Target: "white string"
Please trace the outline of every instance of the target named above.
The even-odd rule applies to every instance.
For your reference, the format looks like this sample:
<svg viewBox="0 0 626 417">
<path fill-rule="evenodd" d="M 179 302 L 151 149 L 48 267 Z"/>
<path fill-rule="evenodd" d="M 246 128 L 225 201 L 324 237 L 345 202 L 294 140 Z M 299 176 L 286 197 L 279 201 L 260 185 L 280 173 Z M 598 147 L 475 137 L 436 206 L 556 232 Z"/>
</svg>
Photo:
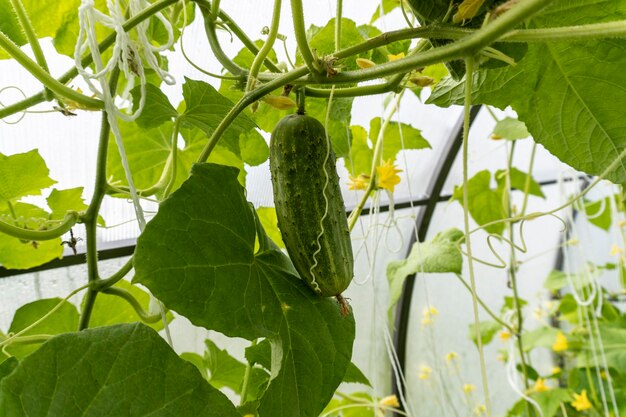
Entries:
<svg viewBox="0 0 626 417">
<path fill-rule="evenodd" d="M 507 364 L 506 369 L 507 380 L 512 390 L 520 397 L 526 401 L 534 406 L 540 416 L 540 417 L 544 417 L 543 411 L 538 403 L 533 399 L 524 393 L 519 387 L 518 374 L 516 367 L 516 354 L 514 344 L 512 341 L 509 345 L 509 351 Z"/>
<path fill-rule="evenodd" d="M 122 164 L 128 184 L 139 228 L 143 232 L 146 222 L 132 175 L 118 123 L 117 118 L 130 122 L 136 120 L 144 109 L 146 93 L 145 87 L 146 81 L 142 60 L 142 56 L 153 70 L 168 84 L 174 84 L 174 78 L 159 67 L 156 53 L 172 47 L 174 39 L 171 25 L 160 12 L 154 15 L 164 26 L 168 34 L 168 42 L 161 46 L 153 46 L 146 33 L 149 27 L 149 21 L 144 21 L 135 26 L 140 45 L 136 46 L 123 26 L 125 19 L 119 0 L 107 0 L 108 16 L 96 9 L 93 0 L 82 0 L 78 11 L 79 21 L 79 32 L 74 57 L 75 63 L 78 73 L 84 79 L 92 93 L 104 102 L 104 106 L 111 131 L 115 139 Z M 140 80 L 140 101 L 134 113 L 126 114 L 115 105 L 115 93 L 111 94 L 106 76 L 117 67 L 124 74 L 127 84 L 122 96 L 126 100 L 134 87 L 136 75 Z M 114 44 L 111 57 L 105 66 L 100 52 L 96 32 L 97 23 L 116 32 L 116 40 Z M 129 0 L 130 15 L 134 15 L 150 5 L 146 0 Z M 173 346 L 163 305 L 159 300 L 158 304 L 165 330 L 166 341 Z M 82 58 L 87 51 L 91 54 L 95 68 L 94 74 L 88 71 L 82 66 Z M 99 83 L 99 89 L 92 81 L 93 79 Z"/>
</svg>

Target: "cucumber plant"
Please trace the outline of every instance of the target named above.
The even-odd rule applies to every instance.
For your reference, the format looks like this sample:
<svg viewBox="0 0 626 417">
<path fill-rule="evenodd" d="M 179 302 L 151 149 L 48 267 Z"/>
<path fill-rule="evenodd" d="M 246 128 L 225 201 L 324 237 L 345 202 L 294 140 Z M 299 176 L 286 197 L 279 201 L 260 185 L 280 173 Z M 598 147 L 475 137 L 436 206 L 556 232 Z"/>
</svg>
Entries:
<svg viewBox="0 0 626 417">
<path fill-rule="evenodd" d="M 468 179 L 469 106 L 480 103 L 515 110 L 535 141 L 574 168 L 594 176 L 622 185 L 625 180 L 626 131 L 623 120 L 626 53 L 626 0 L 545 0 L 381 1 L 370 23 L 359 25 L 343 15 L 342 0 L 337 0 L 336 16 L 324 27 L 308 27 L 301 0 L 290 0 L 291 13 L 284 14 L 281 0 L 275 0 L 266 39 L 255 43 L 223 8 L 227 0 L 149 0 L 109 1 L 0 0 L 0 59 L 12 59 L 41 83 L 42 91 L 0 108 L 3 122 L 23 112 L 27 124 L 43 109 L 65 117 L 79 117 L 88 111 L 101 113 L 101 121 L 98 142 L 93 192 L 86 204 L 80 188 L 46 191 L 47 209 L 25 201 L 55 184 L 39 152 L 0 156 L 0 263 L 6 268 L 27 269 L 61 257 L 63 237 L 84 227 L 87 271 L 85 284 L 63 299 L 41 300 L 19 307 L 6 334 L 0 332 L 0 416 L 190 415 L 279 417 L 337 415 L 346 406 L 380 414 L 400 406 L 397 398 L 333 397 L 341 381 L 368 383 L 350 361 L 356 328 L 352 312 L 323 296 L 339 296 L 352 279 L 353 263 L 348 233 L 367 202 L 381 190 L 391 193 L 400 179 L 393 163 L 398 150 L 430 147 L 417 128 L 390 120 L 402 96 L 431 88 L 427 103 L 443 107 L 465 105 L 464 180 L 453 196 L 464 204 L 464 231 L 443 246 L 463 245 L 469 266 L 469 287 L 474 303 L 476 343 L 482 349 L 471 245 L 470 215 L 488 232 L 502 234 L 507 227 L 548 214 L 514 211 L 507 194 L 522 182 L 526 195 L 536 191 L 531 176 L 510 168 L 497 175 L 498 189 L 490 190 L 483 177 Z M 184 79 L 181 103 L 172 104 L 159 86 L 174 82 L 166 71 L 167 55 L 194 17 L 203 21 L 209 47 L 204 53 L 213 55 L 225 70 L 221 74 L 200 70 L 221 82 L 218 90 L 204 80 Z M 99 269 L 97 236 L 103 199 L 131 197 L 141 232 L 132 259 L 109 277 Z M 195 325 L 251 341 L 244 364 L 207 342 L 206 357 L 191 354 L 181 357 L 154 331 L 166 327 L 174 312 Z M 246 166 L 261 165 L 271 155 L 279 225 L 290 256 L 279 249 L 278 234 L 267 212 L 255 209 L 245 198 Z M 395 94 L 385 118 L 372 120 L 369 129 L 349 125 L 354 97 Z M 352 188 L 365 191 L 346 224 L 332 157 L 351 159 Z M 291 16 L 298 57 L 290 65 L 277 62 L 276 43 L 285 39 L 278 31 L 281 18 Z M 39 39 L 51 36 L 57 53 L 75 58 L 75 64 L 59 77 L 50 73 Z M 505 202 L 488 218 L 478 218 L 474 196 L 477 184 Z M 513 273 L 515 327 L 524 379 L 532 379 L 531 366 L 524 361 L 523 319 Z M 378 17 L 397 8 L 406 18 L 406 26 L 384 33 L 374 24 Z M 226 55 L 216 30 L 226 29 L 245 46 L 236 57 Z M 307 116 L 286 116 L 294 94 L 305 99 Z M 141 202 L 146 197 L 159 201 L 159 211 L 146 225 Z M 296 206 L 307 176 L 311 175 L 311 206 Z M 298 137 L 296 153 L 289 155 L 275 144 Z M 487 379 L 483 372 L 484 414 L 492 416 Z M 144 285 L 163 307 L 158 312 L 147 309 L 150 296 L 135 283 Z M 221 378 L 214 365 L 217 357 L 235 371 Z M 320 162 L 322 167 L 300 172 L 295 161 Z M 92 92 L 84 92 L 70 85 L 81 76 Z M 237 406 L 219 389 L 228 388 L 240 397 Z M 580 391 L 572 408 L 589 410 Z M 275 132 L 271 150 L 259 131 Z M 80 310 L 66 300 L 84 292 Z M 527 401 L 523 410 L 511 415 L 534 415 Z M 559 392 L 561 404 L 575 393 Z M 283 180 L 290 170 L 296 170 L 294 180 Z M 304 127 L 307 132 L 297 136 L 293 130 Z M 589 187 L 567 204 L 583 198 Z M 20 47 L 29 45 L 34 59 Z M 299 227 L 307 234 L 291 237 Z M 134 270 L 132 284 L 123 279 Z M 315 157 L 300 154 L 300 145 Z M 585 363 L 597 368 L 593 356 Z"/>
</svg>

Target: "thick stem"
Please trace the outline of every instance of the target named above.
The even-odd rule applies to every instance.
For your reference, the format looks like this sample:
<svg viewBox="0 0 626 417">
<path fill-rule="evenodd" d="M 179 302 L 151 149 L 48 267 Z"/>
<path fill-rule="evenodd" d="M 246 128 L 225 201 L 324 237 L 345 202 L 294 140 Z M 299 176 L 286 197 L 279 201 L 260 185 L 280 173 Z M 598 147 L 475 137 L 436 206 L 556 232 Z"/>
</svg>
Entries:
<svg viewBox="0 0 626 417">
<path fill-rule="evenodd" d="M 463 146 L 463 211 L 465 240 L 467 255 L 474 319 L 476 331 L 476 342 L 479 353 L 481 376 L 483 390 L 487 417 L 492 417 L 490 395 L 486 370 L 486 365 L 482 341 L 480 333 L 478 303 L 472 251 L 469 221 L 469 212 L 468 208 L 469 202 L 468 188 L 469 178 L 468 165 L 470 119 L 469 118 L 471 105 L 472 89 L 472 84 L 474 68 L 474 58 L 470 57 L 465 60 L 467 73 L 465 87 Z"/>
<path fill-rule="evenodd" d="M 132 270 L 133 266 L 133 258 L 131 257 L 119 270 L 109 277 L 105 279 L 101 279 L 97 281 L 91 286 L 93 289 L 101 291 L 112 286 L 118 282 L 122 279 Z"/>
<path fill-rule="evenodd" d="M 103 108 L 103 104 L 101 100 L 91 98 L 80 93 L 66 86 L 54 78 L 44 69 L 29 57 L 0 30 L 0 48 L 2 48 L 23 67 L 48 88 L 59 96 L 69 99 L 89 109 L 99 109 Z M 45 92 L 42 98 L 45 99 Z"/>
<path fill-rule="evenodd" d="M 335 52 L 340 50 L 341 48 L 342 24 L 343 0 L 336 0 L 336 7 L 335 30 Z"/>
<path fill-rule="evenodd" d="M 99 280 L 97 246 L 97 219 L 101 204 L 107 189 L 106 174 L 106 167 L 110 130 L 110 126 L 107 113 L 103 110 L 102 115 L 96 165 L 96 175 L 93 195 L 84 218 L 86 237 L 86 243 L 87 247 L 86 254 L 89 287 L 83 303 L 79 325 L 79 330 L 87 329 L 98 292 L 99 291 L 96 284 Z M 112 95 L 114 95 L 116 90 L 120 72 L 117 66 L 110 75 L 109 86 Z"/>
<path fill-rule="evenodd" d="M 122 288 L 114 287 L 110 287 L 102 290 L 101 292 L 109 295 L 113 295 L 121 298 L 128 302 L 143 322 L 150 323 L 154 323 L 160 321 L 162 317 L 160 312 L 155 314 L 151 315 L 144 310 L 136 298 L 128 291 Z"/>
<path fill-rule="evenodd" d="M 244 374 L 244 378 L 242 384 L 242 388 L 240 398 L 240 405 L 244 405 L 246 401 L 248 391 L 250 385 L 252 368 L 252 364 L 247 363 Z M 257 340 L 253 340 L 250 347 L 257 345 Z"/>
<path fill-rule="evenodd" d="M 249 72 L 248 79 L 245 91 L 247 93 L 256 87 L 256 78 L 265 59 L 271 51 L 277 36 L 280 20 L 282 1 L 280 0 L 274 0 L 274 4 L 271 24 L 269 33 L 266 40 L 261 49 L 257 54 L 253 61 Z"/>
<path fill-rule="evenodd" d="M 79 220 L 79 213 L 74 211 L 68 211 L 63 220 L 59 225 L 53 228 L 45 230 L 30 230 L 10 224 L 0 220 L 0 232 L 10 236 L 25 240 L 41 241 L 50 240 L 57 238 L 68 232 Z"/>
<path fill-rule="evenodd" d="M 321 72 L 317 60 L 314 56 L 307 39 L 303 8 L 302 4 L 302 0 L 291 0 L 292 16 L 294 31 L 298 48 L 305 64 L 311 73 L 316 74 L 320 74 Z"/>
<path fill-rule="evenodd" d="M 31 47 L 36 61 L 43 70 L 49 73 L 49 68 L 37 36 L 30 20 L 21 0 L 11 0 L 12 7 Z M 52 93 L 47 87 L 44 91 L 45 99 L 48 101 L 53 99 Z"/>
<path fill-rule="evenodd" d="M 352 83 L 379 78 L 402 72 L 409 72 L 417 68 L 454 59 L 464 58 L 475 53 L 494 42 L 505 34 L 555 0 L 529 0 L 518 3 L 506 13 L 491 23 L 456 42 L 397 60 L 385 63 L 368 68 L 355 71 L 349 71 L 338 74 L 330 80 L 325 81 L 335 84 L 342 83 Z M 319 83 L 326 79 L 314 71 L 308 78 Z"/>
<path fill-rule="evenodd" d="M 124 23 L 123 27 L 125 31 L 129 31 L 143 21 L 167 7 L 175 3 L 180 0 L 162 0 L 153 4 L 128 20 Z M 13 114 L 24 110 L 45 100 L 44 92 L 41 92 L 35 95 L 1 109 L 0 110 L 0 119 L 4 118 Z M 115 43 L 117 35 L 113 33 L 106 38 L 100 43 L 99 48 L 101 54 Z M 73 67 L 59 78 L 58 82 L 63 85 L 78 75 L 77 67 Z M 81 61 L 83 67 L 89 66 L 93 61 L 92 55 L 88 54 Z"/>
</svg>

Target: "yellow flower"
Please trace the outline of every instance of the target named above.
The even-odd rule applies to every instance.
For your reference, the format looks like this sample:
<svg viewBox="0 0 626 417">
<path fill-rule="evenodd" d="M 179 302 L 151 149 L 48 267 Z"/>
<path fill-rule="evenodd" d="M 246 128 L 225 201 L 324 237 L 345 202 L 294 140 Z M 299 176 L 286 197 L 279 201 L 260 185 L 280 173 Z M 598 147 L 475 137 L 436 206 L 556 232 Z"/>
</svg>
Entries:
<svg viewBox="0 0 626 417">
<path fill-rule="evenodd" d="M 400 405 L 396 395 L 391 395 L 383 398 L 379 401 L 379 405 L 389 407 L 399 407 Z"/>
<path fill-rule="evenodd" d="M 425 380 L 429 378 L 431 373 L 432 373 L 432 368 L 426 365 L 422 365 L 420 368 L 420 372 L 418 375 L 419 379 Z"/>
<path fill-rule="evenodd" d="M 458 358 L 459 354 L 453 351 L 452 351 L 448 353 L 447 353 L 445 357 L 446 361 L 450 362 Z"/>
<path fill-rule="evenodd" d="M 394 191 L 394 187 L 400 182 L 400 178 L 397 174 L 403 171 L 396 168 L 390 159 L 386 161 L 383 161 L 382 165 L 376 167 L 377 177 L 377 184 L 378 188 L 386 189 L 392 192 Z"/>
<path fill-rule="evenodd" d="M 557 334 L 556 339 L 553 345 L 552 346 L 553 351 L 556 352 L 562 352 L 568 349 L 568 341 L 566 337 L 563 332 L 559 331 Z"/>
<path fill-rule="evenodd" d="M 583 411 L 592 408 L 592 405 L 588 399 L 586 389 L 583 389 L 580 395 L 575 393 L 573 395 L 575 400 L 571 402 L 571 405 L 578 411 Z"/>
<path fill-rule="evenodd" d="M 551 370 L 551 374 L 554 375 L 558 374 L 562 372 L 562 369 L 561 368 L 557 366 L 558 367 L 553 367 Z"/>
<path fill-rule="evenodd" d="M 539 307 L 538 307 L 533 310 L 533 317 L 534 315 L 535 319 L 540 320 L 542 319 L 544 315 L 544 311 Z"/>
<path fill-rule="evenodd" d="M 267 95 L 262 98 L 263 101 L 273 107 L 279 110 L 285 110 L 293 108 L 297 106 L 296 102 L 289 97 L 283 96 Z"/>
<path fill-rule="evenodd" d="M 486 406 L 482 404 L 480 404 L 476 406 L 474 410 L 474 414 L 477 416 L 482 416 L 486 411 Z"/>
<path fill-rule="evenodd" d="M 436 308 L 431 306 L 431 307 L 426 308 L 423 310 L 421 323 L 424 325 L 429 325 L 433 323 L 433 317 L 438 315 L 439 314 L 437 309 Z"/>
<path fill-rule="evenodd" d="M 499 337 L 501 341 L 506 341 L 510 339 L 511 337 L 511 333 L 508 331 L 502 331 L 499 333 Z"/>
<path fill-rule="evenodd" d="M 542 378 L 538 378 L 535 383 L 533 387 L 529 390 L 532 392 L 544 392 L 550 390 L 551 388 L 545 384 L 545 379 Z"/>
<path fill-rule="evenodd" d="M 620 220 L 617 225 L 618 225 L 619 228 L 623 228 L 626 227 L 626 220 Z"/>
<path fill-rule="evenodd" d="M 356 61 L 356 63 L 358 67 L 363 69 L 372 67 L 376 65 L 374 62 L 368 59 L 364 58 L 357 58 Z"/>
<path fill-rule="evenodd" d="M 405 57 L 405 53 L 403 52 L 398 53 L 400 54 L 388 54 L 388 59 L 389 61 L 393 61 L 401 59 Z"/>
<path fill-rule="evenodd" d="M 620 247 L 614 244 L 611 246 L 610 255 L 613 256 L 621 254 L 624 250 Z"/>
<path fill-rule="evenodd" d="M 365 190 L 367 187 L 369 180 L 369 176 L 367 176 L 363 174 L 360 175 L 356 177 L 350 176 L 349 179 L 348 188 L 351 190 Z"/>
<path fill-rule="evenodd" d="M 467 383 L 463 385 L 463 390 L 465 394 L 473 392 L 476 388 L 475 385 Z"/>
</svg>

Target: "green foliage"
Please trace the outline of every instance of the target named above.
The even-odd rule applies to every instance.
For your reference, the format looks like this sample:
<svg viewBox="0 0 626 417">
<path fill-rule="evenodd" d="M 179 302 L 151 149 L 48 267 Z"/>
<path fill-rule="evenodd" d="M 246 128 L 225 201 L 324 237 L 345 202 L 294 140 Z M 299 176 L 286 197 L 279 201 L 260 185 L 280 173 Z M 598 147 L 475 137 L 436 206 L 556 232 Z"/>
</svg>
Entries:
<svg viewBox="0 0 626 417">
<path fill-rule="evenodd" d="M 195 367 L 178 357 L 156 332 L 139 323 L 104 327 L 75 333 L 65 333 L 56 337 L 19 363 L 12 373 L 0 381 L 0 415 L 16 417 L 40 417 L 54 415 L 77 416 L 127 415 L 131 409 L 133 415 L 178 416 L 235 417 L 239 415 L 225 396 L 205 382 Z"/>
<path fill-rule="evenodd" d="M 390 159 L 393 161 L 400 150 L 407 149 L 422 149 L 431 148 L 430 144 L 424 139 L 419 130 L 407 124 L 394 122 L 389 122 L 383 133 L 384 143 L 382 157 L 384 161 Z M 370 130 L 369 134 L 371 142 L 375 146 L 378 139 L 382 123 L 381 118 L 373 118 L 370 122 Z"/>
<path fill-rule="evenodd" d="M 26 269 L 38 266 L 54 259 L 62 257 L 63 249 L 60 238 L 37 242 L 21 239 L 0 233 L 0 264 L 6 268 L 11 269 Z M 22 227 L 32 230 L 39 230 L 46 225 L 50 214 L 41 208 L 31 204 L 19 202 L 12 205 L 12 209 L 6 205 L 0 206 L 0 219 L 7 220 L 17 219 L 16 223 Z"/>
<path fill-rule="evenodd" d="M 524 123 L 516 118 L 507 117 L 503 119 L 498 121 L 495 126 L 493 131 L 493 135 L 497 137 L 509 140 L 515 140 L 528 138 L 530 135 Z"/>
<path fill-rule="evenodd" d="M 502 325 L 495 321 L 481 321 L 479 324 L 478 333 L 480 337 L 481 342 L 483 345 L 488 344 L 492 341 L 497 332 L 502 329 Z M 477 336 L 476 325 L 473 323 L 469 325 L 469 330 L 468 337 L 473 343 L 477 345 Z"/>
<path fill-rule="evenodd" d="M 387 279 L 389 283 L 390 291 L 390 304 L 389 313 L 391 316 L 394 307 L 401 295 L 405 279 L 408 275 L 420 272 L 425 273 L 443 273 L 450 272 L 460 274 L 462 271 L 462 255 L 459 249 L 459 242 L 464 236 L 460 230 L 453 228 L 437 234 L 431 241 L 414 244 L 407 258 L 402 260 L 389 262 L 387 266 Z"/>
<path fill-rule="evenodd" d="M 561 160 L 577 169 L 593 175 L 600 175 L 626 146 L 626 138 L 618 115 L 625 101 L 622 90 L 613 86 L 626 84 L 626 75 L 622 69 L 626 63 L 626 42 L 622 39 L 606 39 L 602 40 L 540 44 L 530 44 L 524 58 L 515 66 L 480 71 L 475 74 L 474 83 L 473 103 L 489 104 L 501 108 L 511 106 L 526 125 L 533 138 Z M 554 5 L 533 20 L 533 27 L 545 27 L 624 19 L 626 12 L 623 1 L 602 0 L 592 6 L 586 2 L 577 1 Z M 462 102 L 464 83 L 451 80 L 439 83 L 428 102 L 444 106 Z M 608 175 L 608 179 L 618 183 L 626 182 L 626 169 L 620 165 Z M 603 10 L 603 15 L 599 16 L 596 10 Z"/>
<path fill-rule="evenodd" d="M 318 297 L 296 274 L 289 260 L 268 238 L 246 200 L 241 187 L 236 180 L 237 170 L 210 164 L 194 165 L 191 177 L 167 200 L 163 202 L 158 213 L 139 238 L 135 259 L 136 274 L 134 280 L 146 286 L 170 308 L 184 315 L 195 324 L 233 336 L 255 339 L 261 337 L 270 339 L 273 356 L 280 357 L 280 363 L 272 363 L 272 380 L 260 402 L 259 411 L 261 416 L 292 416 L 298 413 L 314 415 L 321 410 L 343 378 L 348 365 L 354 336 L 354 323 L 351 316 L 342 317 L 335 301 Z M 206 195 L 221 195 L 210 205 L 205 204 Z M 318 366 L 310 366 L 313 357 L 318 357 Z M 279 401 L 277 396 L 291 398 L 290 402 Z M 255 238 L 260 246 L 255 253 Z M 318 382 L 314 385 L 307 384 L 311 379 Z M 226 279 L 229 285 L 220 285 Z"/>
<path fill-rule="evenodd" d="M 62 333 L 75 331 L 78 327 L 79 317 L 78 311 L 74 305 L 66 301 L 58 309 L 44 320 L 32 328 L 22 334 L 22 336 L 43 335 L 57 335 Z M 16 333 L 24 329 L 42 317 L 63 300 L 57 298 L 38 300 L 21 306 L 15 313 L 8 332 L 11 333 Z M 17 343 L 7 347 L 7 351 L 18 359 L 21 359 L 39 348 L 40 344 L 21 344 Z"/>
<path fill-rule="evenodd" d="M 49 171 L 43 159 L 37 150 L 33 150 L 25 153 L 8 156 L 0 154 L 0 176 L 3 180 L 0 184 L 0 202 L 4 203 L 17 200 L 25 196 L 36 195 L 40 195 L 42 189 L 51 186 L 57 182 L 49 178 Z"/>
<path fill-rule="evenodd" d="M 478 225 L 482 226 L 488 223 L 506 218 L 507 217 L 504 202 L 504 196 L 502 188 L 492 189 L 490 185 L 491 179 L 491 172 L 484 170 L 475 174 L 468 182 L 468 209 L 471 216 Z M 501 234 L 505 227 L 504 223 L 497 223 L 486 227 L 485 230 L 490 233 Z M 463 204 L 463 190 L 462 186 L 456 186 L 452 198 Z"/>
<path fill-rule="evenodd" d="M 592 224 L 606 231 L 610 230 L 612 223 L 612 214 L 611 199 L 614 197 L 608 197 L 595 201 L 584 201 L 584 211 L 586 215 L 586 219 Z"/>
<path fill-rule="evenodd" d="M 105 326 L 122 323 L 132 323 L 141 321 L 137 313 L 127 301 L 117 296 L 104 293 L 99 295 L 94 305 L 90 321 L 92 327 Z M 138 286 L 130 283 L 124 280 L 120 280 L 115 284 L 115 288 L 119 288 L 131 293 L 134 298 L 145 311 L 150 311 L 150 295 Z M 160 319 L 153 323 L 147 323 L 147 325 L 158 331 L 164 328 L 163 321 Z M 169 323 L 173 318 L 171 312 L 167 312 L 166 317 Z"/>
<path fill-rule="evenodd" d="M 168 308 L 197 325 L 253 341 L 242 362 L 208 339 L 203 355 L 188 352 L 178 356 L 155 332 L 163 327 L 161 320 L 149 326 L 129 323 L 139 318 L 127 300 L 94 290 L 78 309 L 67 302 L 23 336 L 5 343 L 10 335 L 32 324 L 51 311 L 60 299 L 39 300 L 19 307 L 6 334 L 0 334 L 0 415 L 14 417 L 127 415 L 233 417 L 243 415 L 266 417 L 316 416 L 326 410 L 334 417 L 371 417 L 382 413 L 379 399 L 363 392 L 346 395 L 334 392 L 341 381 L 369 385 L 367 378 L 350 360 L 355 329 L 353 316 L 341 317 L 336 301 L 317 297 L 297 275 L 289 258 L 278 247 L 282 242 L 273 207 L 252 208 L 245 198 L 246 167 L 264 164 L 269 150 L 258 129 L 268 132 L 290 111 L 278 111 L 256 96 L 255 111 L 243 110 L 226 128 L 205 164 L 193 166 L 208 140 L 239 101 L 251 97 L 244 93 L 245 76 L 222 80 L 219 91 L 206 82 L 184 78 L 181 103 L 172 103 L 159 87 L 162 81 L 154 71 L 146 68 L 146 105 L 135 123 L 119 123 L 133 178 L 143 196 L 154 196 L 161 207 L 140 238 L 135 256 L 136 282 L 146 285 Z M 354 98 L 346 97 L 346 87 L 368 93 L 365 74 L 397 67 L 388 55 L 416 53 L 433 58 L 425 68 L 407 68 L 379 77 L 378 83 L 403 77 L 395 92 L 408 88 L 420 97 L 423 88 L 435 88 L 428 101 L 445 107 L 463 102 L 465 64 L 457 57 L 475 54 L 480 67 L 473 80 L 472 101 L 515 110 L 520 119 L 506 118 L 496 124 L 492 139 L 520 140 L 530 137 L 570 166 L 593 175 L 602 174 L 626 146 L 623 120 L 626 44 L 623 36 L 604 37 L 599 31 L 592 40 L 543 40 L 539 42 L 491 42 L 491 47 L 517 64 L 513 66 L 486 56 L 489 50 L 465 49 L 453 56 L 438 48 L 456 41 L 435 35 L 468 29 L 477 31 L 475 39 L 528 4 L 541 2 L 478 1 L 407 0 L 421 27 L 433 25 L 432 49 L 425 52 L 410 51 L 413 40 L 406 39 L 383 45 L 366 41 L 384 33 L 371 23 L 400 6 L 400 0 L 382 0 L 368 25 L 343 17 L 341 46 L 335 46 L 335 18 L 322 27 L 311 26 L 306 35 L 317 57 L 328 58 L 338 49 L 359 45 L 366 47 L 335 62 L 336 80 L 305 73 L 284 83 L 287 65 L 278 62 L 279 72 L 261 75 L 253 88 L 273 96 L 335 85 L 336 99 L 306 97 L 306 113 L 325 123 L 334 149 L 353 176 L 370 175 L 383 119 L 373 118 L 368 128 L 350 125 Z M 604 363 L 591 342 L 586 318 L 596 318 L 618 403 L 626 405 L 626 318 L 614 300 L 618 296 L 599 286 L 590 308 L 582 308 L 571 292 L 587 293 L 600 273 L 619 274 L 624 281 L 624 260 L 621 256 L 614 265 L 587 265 L 593 272 L 551 273 L 544 286 L 557 299 L 539 310 L 551 324 L 534 328 L 516 314 L 527 301 L 506 295 L 499 317 L 478 323 L 482 343 L 489 343 L 501 328 L 501 316 L 512 328 L 522 327 L 521 343 L 530 358 L 536 349 L 554 350 L 564 361 L 563 371 L 549 376 L 527 364 L 524 378 L 537 384 L 526 392 L 541 408 L 545 417 L 576 413 L 571 401 L 586 389 L 593 409 L 583 413 L 599 416 L 601 404 L 594 390 L 609 383 L 598 374 Z M 37 150 L 0 157 L 0 218 L 9 230 L 45 231 L 59 224 L 70 210 L 79 212 L 88 233 L 87 277 L 99 284 L 95 222 L 105 225 L 96 212 L 104 193 L 127 198 L 126 176 L 112 138 L 95 173 L 106 181 L 90 186 L 44 192 L 55 183 Z M 509 217 L 509 186 L 544 199 L 544 192 L 531 175 L 511 166 L 504 170 L 478 172 L 469 182 L 469 213 L 480 226 Z M 463 232 L 450 228 L 412 250 L 407 259 L 390 263 L 387 270 L 392 306 L 399 297 L 408 273 L 461 273 Z M 501 31 L 517 30 L 512 36 L 524 35 L 524 28 L 551 28 L 626 19 L 626 0 L 572 0 L 552 2 L 537 14 Z M 21 0 L 39 38 L 51 37 L 58 52 L 72 57 L 78 32 L 78 0 L 63 2 Z M 0 262 L 4 268 L 30 268 L 62 256 L 61 237 L 39 242 L 0 234 Z M 391 122 L 384 132 L 381 159 L 394 161 L 400 150 L 431 148 L 416 125 Z M 609 232 L 616 217 L 611 207 L 624 211 L 620 193 L 578 205 L 590 223 Z M 0 31 L 21 47 L 28 43 L 9 0 L 0 0 Z M 146 17 L 148 41 L 155 46 L 167 41 L 167 29 L 156 17 Z M 184 23 L 183 3 L 172 2 L 162 13 L 174 25 L 174 38 L 178 40 Z M 120 280 L 115 287 L 127 291 L 143 310 L 149 310 L 150 295 L 139 286 Z M 245 47 L 232 59 L 245 73 L 256 55 Z M 222 16 L 211 22 L 247 43 L 232 21 Z M 0 107 L 5 116 L 42 102 L 40 94 L 16 106 Z M 620 163 L 606 178 L 626 185 L 626 169 Z M 529 405 L 520 400 L 507 415 L 528 417 Z M 237 410 L 219 390 L 246 396 Z M 97 41 L 114 32 L 112 27 L 96 26 Z M 486 232 L 504 235 L 505 222 L 489 225 Z M 371 69 L 360 71 L 356 58 L 367 58 L 375 64 Z M 29 198 L 43 194 L 49 208 L 36 207 Z M 128 82 L 122 75 L 115 94 L 117 104 Z M 82 189 L 93 191 L 93 204 L 88 212 Z M 195 3 L 187 2 L 187 24 L 194 19 Z M 139 86 L 132 91 L 134 110 L 141 99 Z M 456 187 L 452 199 L 463 202 L 462 187 Z M 155 58 L 166 69 L 168 59 L 160 53 Z M 550 381 L 547 392 L 537 388 L 543 379 Z M 105 1 L 95 0 L 95 7 L 106 13 Z M 73 333 L 80 326 L 103 327 Z M 349 70 L 352 78 L 345 84 L 341 77 Z M 476 328 L 470 327 L 470 338 L 476 343 Z M 26 61 L 24 70 L 40 70 Z M 163 202 L 166 188 L 174 194 Z M 204 19 L 216 19 L 203 9 Z M 277 63 L 274 50 L 267 57 Z M 9 56 L 0 48 L 0 60 Z M 112 51 L 102 49 L 105 59 Z"/>
</svg>

